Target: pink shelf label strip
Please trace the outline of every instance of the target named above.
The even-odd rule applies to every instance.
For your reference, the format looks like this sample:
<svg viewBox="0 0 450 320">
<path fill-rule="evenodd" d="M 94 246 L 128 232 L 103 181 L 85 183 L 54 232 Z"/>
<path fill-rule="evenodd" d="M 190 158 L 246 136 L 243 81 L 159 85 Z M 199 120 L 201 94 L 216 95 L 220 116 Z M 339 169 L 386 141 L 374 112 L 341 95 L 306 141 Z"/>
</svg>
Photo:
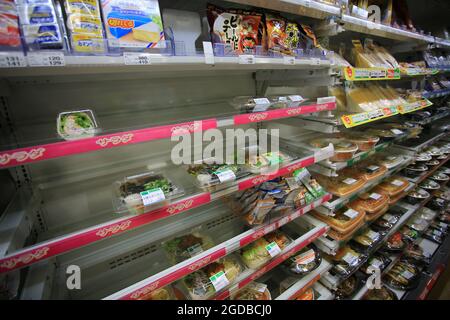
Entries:
<svg viewBox="0 0 450 320">
<path fill-rule="evenodd" d="M 169 138 L 172 136 L 178 136 L 203 131 L 210 129 L 217 128 L 217 119 L 208 119 L 203 120 L 155 127 L 92 137 L 78 140 L 58 142 L 54 143 L 29 147 L 0 152 L 0 168 L 5 168 L 61 157 L 77 154 L 85 153 L 122 146 L 146 142 L 154 140 Z"/>
<path fill-rule="evenodd" d="M 243 114 L 234 116 L 234 125 L 242 125 L 247 124 L 278 119 L 292 117 L 304 114 L 326 111 L 334 110 L 336 107 L 336 103 L 332 102 L 334 103 L 329 103 L 304 106 L 264 111 L 266 112 L 258 112 L 247 114 Z"/>
<path fill-rule="evenodd" d="M 204 193 L 197 196 L 179 201 L 157 210 L 114 222 L 110 224 L 106 224 L 88 231 L 82 232 L 57 240 L 45 243 L 35 246 L 31 249 L 27 250 L 11 255 L 0 260 L 0 273 L 10 272 L 10 271 L 21 268 L 57 255 L 62 254 L 98 241 L 136 228 L 153 222 L 183 212 L 210 202 L 211 198 L 209 193 Z"/>
</svg>

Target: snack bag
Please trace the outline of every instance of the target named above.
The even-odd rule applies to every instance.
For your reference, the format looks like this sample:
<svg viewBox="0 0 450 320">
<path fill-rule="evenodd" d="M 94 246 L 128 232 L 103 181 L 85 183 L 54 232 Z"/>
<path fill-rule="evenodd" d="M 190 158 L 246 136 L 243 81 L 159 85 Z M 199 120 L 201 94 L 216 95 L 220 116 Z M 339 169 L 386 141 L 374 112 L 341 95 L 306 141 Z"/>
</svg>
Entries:
<svg viewBox="0 0 450 320">
<path fill-rule="evenodd" d="M 294 22 L 287 22 L 286 29 L 286 36 L 284 42 L 284 47 L 288 50 L 290 54 L 295 54 L 294 50 L 298 49 L 300 45 L 300 30 L 298 24 Z"/>
<path fill-rule="evenodd" d="M 256 46 L 260 44 L 258 36 L 258 30 L 261 20 L 261 15 L 257 14 L 243 14 L 242 17 L 242 21 L 240 30 L 239 35 L 239 53 L 253 53 Z"/>
<path fill-rule="evenodd" d="M 270 14 L 266 14 L 265 17 L 266 22 L 267 42 L 267 51 L 275 53 L 281 53 L 286 51 L 285 45 L 286 37 L 286 22 L 283 18 Z"/>
<path fill-rule="evenodd" d="M 19 47 L 21 43 L 19 28 L 18 12 L 13 0 L 4 0 L 0 2 L 0 46 L 13 47 Z"/>
</svg>

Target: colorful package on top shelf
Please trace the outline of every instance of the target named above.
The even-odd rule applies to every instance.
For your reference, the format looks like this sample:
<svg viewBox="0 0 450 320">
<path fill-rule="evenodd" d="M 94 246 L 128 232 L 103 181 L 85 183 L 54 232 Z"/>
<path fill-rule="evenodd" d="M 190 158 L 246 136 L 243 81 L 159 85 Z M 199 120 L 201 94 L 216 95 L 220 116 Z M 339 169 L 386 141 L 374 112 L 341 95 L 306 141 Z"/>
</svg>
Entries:
<svg viewBox="0 0 450 320">
<path fill-rule="evenodd" d="M 21 47 L 21 39 L 19 27 L 19 18 L 17 8 L 13 0 L 2 0 L 0 3 L 0 49 L 5 50 L 17 49 Z"/>
<path fill-rule="evenodd" d="M 109 48 L 143 49 L 150 48 L 165 48 L 165 40 L 163 27 L 158 0 L 101 0 L 101 7 Z"/>
<path fill-rule="evenodd" d="M 73 51 L 77 53 L 84 53 L 88 54 L 93 53 L 105 53 L 106 45 L 104 37 L 104 29 L 101 17 L 100 8 L 97 0 L 65 0 L 64 3 L 66 22 L 67 28 L 70 34 L 71 46 Z"/>
<path fill-rule="evenodd" d="M 399 68 L 399 65 L 395 58 L 384 48 L 375 44 L 371 40 L 367 39 L 366 40 L 364 47 L 359 40 L 353 40 L 353 45 L 352 54 L 354 66 L 358 68 L 378 68 L 395 69 Z"/>
<path fill-rule="evenodd" d="M 47 49 L 56 50 L 64 49 L 64 42 L 62 29 L 60 24 L 61 12 L 60 4 L 58 2 L 56 6 L 52 0 L 17 0 L 21 27 L 25 42 L 30 51 Z"/>
</svg>

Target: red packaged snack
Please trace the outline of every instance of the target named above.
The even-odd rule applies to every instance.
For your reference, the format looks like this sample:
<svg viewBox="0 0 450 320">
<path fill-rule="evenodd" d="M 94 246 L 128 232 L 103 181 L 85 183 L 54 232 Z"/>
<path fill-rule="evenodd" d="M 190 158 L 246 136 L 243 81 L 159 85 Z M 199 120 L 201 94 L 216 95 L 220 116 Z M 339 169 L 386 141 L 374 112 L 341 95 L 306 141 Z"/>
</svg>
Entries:
<svg viewBox="0 0 450 320">
<path fill-rule="evenodd" d="M 5 0 L 0 2 L 0 45 L 3 46 L 15 47 L 19 47 L 21 43 L 18 21 L 18 15 L 16 7 L 13 0 Z"/>
<path fill-rule="evenodd" d="M 260 44 L 258 29 L 261 22 L 261 15 L 255 13 L 251 13 L 234 10 L 225 10 L 212 5 L 208 5 L 207 15 L 211 33 L 212 42 L 214 43 L 231 44 L 231 51 L 238 54 L 247 53 L 253 53 L 256 46 Z"/>
<path fill-rule="evenodd" d="M 275 16 L 270 14 L 266 14 L 265 17 L 266 22 L 267 40 L 267 51 L 272 52 L 281 53 L 286 51 L 285 45 L 286 35 L 286 20 L 278 16 Z"/>
</svg>

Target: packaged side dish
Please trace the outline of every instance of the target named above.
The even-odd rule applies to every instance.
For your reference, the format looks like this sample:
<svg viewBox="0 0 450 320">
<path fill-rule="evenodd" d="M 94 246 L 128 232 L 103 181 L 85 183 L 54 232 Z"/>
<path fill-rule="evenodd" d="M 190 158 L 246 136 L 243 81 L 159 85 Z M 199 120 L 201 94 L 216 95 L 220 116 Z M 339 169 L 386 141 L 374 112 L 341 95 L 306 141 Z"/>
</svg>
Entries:
<svg viewBox="0 0 450 320">
<path fill-rule="evenodd" d="M 364 160 L 356 165 L 354 168 L 358 170 L 362 173 L 364 178 L 366 181 L 370 181 L 375 179 L 381 176 L 387 172 L 387 168 L 383 165 L 380 164 L 375 161 L 371 160 Z"/>
<path fill-rule="evenodd" d="M 417 282 L 418 278 L 420 274 L 417 267 L 405 261 L 400 261 L 388 272 L 386 274 L 383 278 L 386 284 L 394 289 L 405 290 L 410 290 L 416 287 L 418 283 Z"/>
<path fill-rule="evenodd" d="M 346 196 L 355 192 L 362 188 L 366 184 L 366 180 L 361 177 L 353 176 L 349 176 L 344 174 L 337 177 L 328 177 L 318 174 L 315 176 L 319 184 L 323 186 L 328 192 L 332 193 L 337 196 L 341 197 Z"/>
<path fill-rule="evenodd" d="M 366 294 L 363 296 L 362 300 L 383 300 L 381 301 L 391 300 L 395 301 L 399 299 L 398 298 L 396 294 L 391 290 L 385 286 L 383 286 L 379 289 L 374 289 L 368 290 Z"/>
<path fill-rule="evenodd" d="M 365 211 L 357 210 L 352 209 L 347 207 L 343 207 L 336 212 L 334 216 L 327 216 L 320 213 L 316 211 L 312 211 L 312 215 L 316 218 L 326 223 L 334 230 L 341 233 L 347 233 L 355 228 L 360 222 L 364 220 L 365 215 Z"/>
<path fill-rule="evenodd" d="M 304 248 L 283 263 L 283 268 L 290 274 L 300 276 L 307 274 L 318 268 L 322 260 L 320 252 L 314 244 L 310 244 L 310 245 Z"/>
<path fill-rule="evenodd" d="M 201 269 L 193 273 L 188 275 L 182 280 L 190 296 L 193 300 L 205 300 L 213 296 L 217 292 L 219 292 L 231 284 L 241 274 L 244 269 L 237 259 L 234 255 L 230 255 L 212 263 Z"/>
<path fill-rule="evenodd" d="M 357 144 L 359 150 L 362 151 L 368 151 L 374 148 L 377 143 L 379 142 L 380 138 L 376 136 L 363 133 L 364 132 L 347 132 L 349 133 L 344 133 L 340 134 L 341 137 L 346 139 L 356 144 Z"/>
<path fill-rule="evenodd" d="M 361 194 L 358 199 L 352 202 L 349 206 L 357 210 L 364 211 L 367 213 L 376 213 L 389 204 L 389 196 L 377 193 L 372 191 Z"/>
<path fill-rule="evenodd" d="M 161 245 L 166 252 L 170 261 L 174 264 L 176 264 L 195 256 L 213 247 L 214 244 L 211 238 L 207 235 L 201 233 L 201 230 L 193 230 L 193 231 L 182 236 L 178 236 L 172 239 L 164 241 Z"/>
<path fill-rule="evenodd" d="M 59 136 L 65 140 L 73 140 L 91 137 L 98 133 L 99 129 L 96 119 L 92 110 L 86 109 L 84 110 L 63 112 L 58 115 L 57 120 L 57 132 Z"/>
<path fill-rule="evenodd" d="M 163 174 L 152 172 L 146 172 L 144 173 L 127 177 L 120 181 L 115 183 L 116 209 L 119 211 L 128 210 L 133 213 L 140 214 L 168 204 L 173 200 L 183 195 L 184 191 L 182 187 L 178 186 L 169 178 Z"/>
<path fill-rule="evenodd" d="M 395 176 L 388 178 L 378 185 L 377 186 L 374 190 L 375 191 L 384 194 L 388 195 L 390 197 L 394 197 L 401 193 L 409 186 L 409 182 L 405 179 L 401 177 Z"/>
<path fill-rule="evenodd" d="M 321 138 L 319 139 L 315 139 L 310 141 L 310 145 L 317 148 L 322 148 L 327 147 L 330 143 L 334 145 L 335 155 L 329 159 L 331 161 L 338 162 L 342 162 L 347 161 L 353 158 L 354 154 L 358 151 L 358 145 L 346 139 L 332 138 Z"/>
<path fill-rule="evenodd" d="M 364 252 L 368 253 L 382 238 L 382 237 L 381 233 L 375 231 L 369 228 L 368 229 L 353 238 L 353 242 L 355 247 Z"/>
<path fill-rule="evenodd" d="M 335 255 L 330 258 L 334 261 L 334 266 L 332 270 L 339 276 L 346 277 L 355 271 L 363 261 L 365 258 L 365 256 L 352 249 L 350 246 L 343 246 Z"/>
<path fill-rule="evenodd" d="M 272 299 L 271 296 L 270 292 L 265 284 L 257 282 L 252 282 L 244 288 L 240 290 L 233 296 L 232 295 L 232 300 L 248 300 L 246 301 L 252 300 L 267 301 Z"/>
<path fill-rule="evenodd" d="M 176 300 L 176 297 L 174 292 L 171 286 L 170 285 L 166 286 L 166 287 L 158 289 L 147 294 L 141 297 L 139 300 Z"/>
</svg>

